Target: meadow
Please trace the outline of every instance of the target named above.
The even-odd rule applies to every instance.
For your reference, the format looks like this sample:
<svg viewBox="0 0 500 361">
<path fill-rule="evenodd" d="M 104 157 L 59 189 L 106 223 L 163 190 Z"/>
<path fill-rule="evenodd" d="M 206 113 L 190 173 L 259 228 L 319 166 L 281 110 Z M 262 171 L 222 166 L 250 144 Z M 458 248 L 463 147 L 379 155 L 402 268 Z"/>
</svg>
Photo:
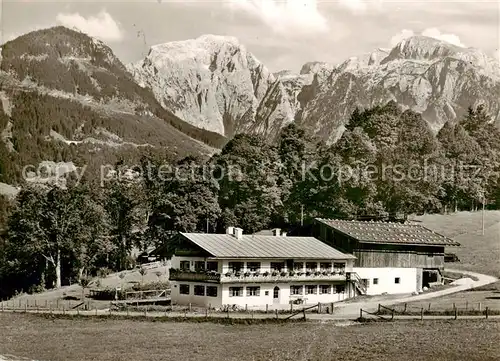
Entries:
<svg viewBox="0 0 500 361">
<path fill-rule="evenodd" d="M 7 314 L 0 314 L 0 341 L 0 354 L 14 354 L 19 356 L 51 361 L 76 360 L 82 361 L 93 360 L 108 361 L 135 360 L 148 361 L 171 360 L 182 361 L 211 360 L 261 360 L 265 361 L 280 360 L 307 360 L 311 361 L 350 360 L 398 361 L 403 360 L 427 361 L 462 360 L 497 360 L 500 349 L 498 338 L 500 322 L 492 320 L 468 321 L 402 321 L 383 323 L 369 323 L 361 325 L 340 326 L 332 323 L 290 323 L 265 325 L 227 325 L 207 323 L 191 323 L 157 322 L 109 319 L 53 319 L 27 314 Z"/>
</svg>

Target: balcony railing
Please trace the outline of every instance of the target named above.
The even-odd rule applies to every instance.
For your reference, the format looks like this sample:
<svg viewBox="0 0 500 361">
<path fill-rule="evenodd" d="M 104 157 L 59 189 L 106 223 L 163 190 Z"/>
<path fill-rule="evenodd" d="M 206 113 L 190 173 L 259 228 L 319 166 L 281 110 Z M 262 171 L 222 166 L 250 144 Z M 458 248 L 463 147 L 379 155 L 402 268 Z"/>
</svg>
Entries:
<svg viewBox="0 0 500 361">
<path fill-rule="evenodd" d="M 262 272 L 235 272 L 237 273 L 230 272 L 223 274 L 221 278 L 221 283 L 276 283 L 280 282 L 282 283 L 302 281 L 346 281 L 345 271 L 264 271 Z"/>
<path fill-rule="evenodd" d="M 194 271 L 174 269 L 170 269 L 169 280 L 176 281 L 184 281 L 203 282 L 216 283 L 220 283 L 221 279 L 221 275 L 219 273 L 212 271 Z"/>
<path fill-rule="evenodd" d="M 282 283 L 306 281 L 346 281 L 346 273 L 344 270 L 328 271 L 288 271 L 236 272 L 229 272 L 222 274 L 212 271 L 194 271 L 174 269 L 170 269 L 170 274 L 169 279 L 173 281 L 188 281 L 199 282 L 222 283 Z"/>
</svg>

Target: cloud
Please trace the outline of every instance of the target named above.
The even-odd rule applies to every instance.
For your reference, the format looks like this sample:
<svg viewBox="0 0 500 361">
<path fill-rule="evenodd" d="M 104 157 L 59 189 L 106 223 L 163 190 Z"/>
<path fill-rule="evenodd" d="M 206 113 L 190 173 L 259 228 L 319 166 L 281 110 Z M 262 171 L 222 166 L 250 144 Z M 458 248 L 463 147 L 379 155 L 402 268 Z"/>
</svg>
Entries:
<svg viewBox="0 0 500 361">
<path fill-rule="evenodd" d="M 327 32 L 329 28 L 326 18 L 318 11 L 317 0 L 288 0 L 284 1 L 266 0 L 230 0 L 229 5 L 233 11 L 243 11 L 250 15 L 258 18 L 265 24 L 271 28 L 274 32 L 292 36 L 298 33 L 309 34 Z"/>
<path fill-rule="evenodd" d="M 401 32 L 395 35 L 390 39 L 390 43 L 391 47 L 394 47 L 395 46 L 403 40 L 408 38 L 414 36 L 415 34 L 413 30 L 403 29 Z"/>
<path fill-rule="evenodd" d="M 434 38 L 438 40 L 444 41 L 457 46 L 462 47 L 466 47 L 460 40 L 459 36 L 452 34 L 441 33 L 440 29 L 434 28 L 427 28 L 420 33 L 420 35 L 429 37 Z M 390 45 L 393 47 L 403 40 L 412 36 L 417 35 L 413 30 L 403 29 L 401 32 L 393 36 L 390 41 Z"/>
<path fill-rule="evenodd" d="M 448 34 L 442 33 L 436 28 L 428 28 L 423 31 L 422 34 L 424 36 L 430 37 L 447 42 L 460 47 L 465 47 L 465 45 L 463 44 L 458 36 L 454 34 Z"/>
<path fill-rule="evenodd" d="M 59 13 L 56 18 L 57 22 L 69 28 L 75 28 L 93 37 L 95 37 L 105 41 L 118 41 L 122 40 L 124 35 L 119 23 L 115 21 L 109 13 L 105 10 L 101 10 L 96 16 L 90 16 L 86 18 L 78 13 L 67 14 L 63 13 Z"/>
</svg>

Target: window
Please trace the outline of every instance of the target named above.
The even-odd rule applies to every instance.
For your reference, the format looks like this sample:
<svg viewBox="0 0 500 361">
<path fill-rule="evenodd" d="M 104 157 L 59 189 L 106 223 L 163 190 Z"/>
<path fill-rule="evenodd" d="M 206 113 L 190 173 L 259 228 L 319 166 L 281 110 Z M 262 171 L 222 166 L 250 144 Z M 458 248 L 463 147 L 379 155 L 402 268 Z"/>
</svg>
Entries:
<svg viewBox="0 0 500 361">
<path fill-rule="evenodd" d="M 239 297 L 243 296 L 243 287 L 229 287 L 229 296 L 232 297 Z"/>
<path fill-rule="evenodd" d="M 209 271 L 218 271 L 218 262 L 216 261 L 208 261 L 206 265 L 206 269 Z"/>
<path fill-rule="evenodd" d="M 306 269 L 311 270 L 316 270 L 317 268 L 317 262 L 306 262 Z"/>
<path fill-rule="evenodd" d="M 247 292 L 247 296 L 259 296 L 260 294 L 260 287 L 248 287 L 246 288 Z"/>
<path fill-rule="evenodd" d="M 396 277 L 395 280 L 395 284 L 400 284 L 400 277 Z"/>
<path fill-rule="evenodd" d="M 290 290 L 291 295 L 302 295 L 303 291 L 303 286 L 292 286 L 291 285 Z"/>
<path fill-rule="evenodd" d="M 329 294 L 331 293 L 331 289 L 330 285 L 320 285 L 320 293 L 323 294 Z"/>
<path fill-rule="evenodd" d="M 229 262 L 229 271 L 234 273 L 239 272 L 241 272 L 243 269 L 244 263 L 242 262 Z"/>
<path fill-rule="evenodd" d="M 344 293 L 345 291 L 345 286 L 343 285 L 339 285 L 335 286 L 335 292 L 338 293 Z"/>
<path fill-rule="evenodd" d="M 190 270 L 190 261 L 180 261 L 180 269 L 186 271 Z"/>
<path fill-rule="evenodd" d="M 190 286 L 187 284 L 183 284 L 179 285 L 179 293 L 182 294 L 189 295 L 190 291 Z"/>
<path fill-rule="evenodd" d="M 218 290 L 216 286 L 207 286 L 206 289 L 206 295 L 210 297 L 217 297 Z"/>
<path fill-rule="evenodd" d="M 196 271 L 206 270 L 205 269 L 205 262 L 203 261 L 195 261 L 194 266 Z"/>
<path fill-rule="evenodd" d="M 363 284 L 367 287 L 371 286 L 370 285 L 370 279 L 362 279 Z"/>
<path fill-rule="evenodd" d="M 261 263 L 259 262 L 248 262 L 247 265 L 247 269 L 251 272 L 256 272 L 260 271 L 261 265 Z"/>
<path fill-rule="evenodd" d="M 317 286 L 315 285 L 307 285 L 306 288 L 306 293 L 309 294 L 316 294 L 317 292 Z"/>
<path fill-rule="evenodd" d="M 265 296 L 269 296 L 269 291 L 265 291 Z"/>
<path fill-rule="evenodd" d="M 337 270 L 345 270 L 345 263 L 336 263 L 338 262 L 334 263 L 334 269 Z"/>
<path fill-rule="evenodd" d="M 294 262 L 293 267 L 294 270 L 298 271 L 302 271 L 304 266 L 304 263 L 302 262 Z"/>
<path fill-rule="evenodd" d="M 284 267 L 284 263 L 282 262 L 271 262 L 270 266 L 272 271 L 281 271 Z"/>
<path fill-rule="evenodd" d="M 378 285 L 378 284 L 379 279 L 378 278 L 374 278 L 373 281 L 373 285 Z"/>
<path fill-rule="evenodd" d="M 195 285 L 194 288 L 194 294 L 198 296 L 204 296 L 205 294 L 205 286 L 199 285 Z"/>
<path fill-rule="evenodd" d="M 320 265 L 320 269 L 323 270 L 331 270 L 331 268 L 332 264 L 329 262 L 321 262 Z"/>
</svg>

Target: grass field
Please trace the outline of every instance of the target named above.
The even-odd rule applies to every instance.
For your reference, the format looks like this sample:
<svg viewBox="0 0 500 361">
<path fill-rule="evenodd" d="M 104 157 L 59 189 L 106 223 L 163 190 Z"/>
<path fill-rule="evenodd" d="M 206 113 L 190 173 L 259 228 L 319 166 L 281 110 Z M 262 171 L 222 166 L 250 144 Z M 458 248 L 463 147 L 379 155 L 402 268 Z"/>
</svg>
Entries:
<svg viewBox="0 0 500 361">
<path fill-rule="evenodd" d="M 327 323 L 299 323 L 275 325 L 225 325 L 206 323 L 195 324 L 185 323 L 82 319 L 50 319 L 31 315 L 15 314 L 0 314 L 0 354 L 12 354 L 44 361 L 87 360 L 117 361 L 124 360 L 158 361 L 163 360 L 188 361 L 204 360 L 238 361 L 247 360 L 306 360 L 310 361 L 349 360 L 399 361 L 404 360 L 426 361 L 457 360 L 498 360 L 500 349 L 498 338 L 500 322 L 493 321 L 423 321 L 384 323 L 372 323 L 342 327 Z"/>
<path fill-rule="evenodd" d="M 463 269 L 500 277 L 500 211 L 485 211 L 485 236 L 482 235 L 482 216 L 481 212 L 462 212 L 446 215 L 427 215 L 415 217 L 423 225 L 430 229 L 449 237 L 459 242 L 461 247 L 451 247 L 446 250 L 448 252 L 456 253 L 462 262 L 456 263 L 450 263 L 446 264 L 451 268 Z"/>
</svg>

